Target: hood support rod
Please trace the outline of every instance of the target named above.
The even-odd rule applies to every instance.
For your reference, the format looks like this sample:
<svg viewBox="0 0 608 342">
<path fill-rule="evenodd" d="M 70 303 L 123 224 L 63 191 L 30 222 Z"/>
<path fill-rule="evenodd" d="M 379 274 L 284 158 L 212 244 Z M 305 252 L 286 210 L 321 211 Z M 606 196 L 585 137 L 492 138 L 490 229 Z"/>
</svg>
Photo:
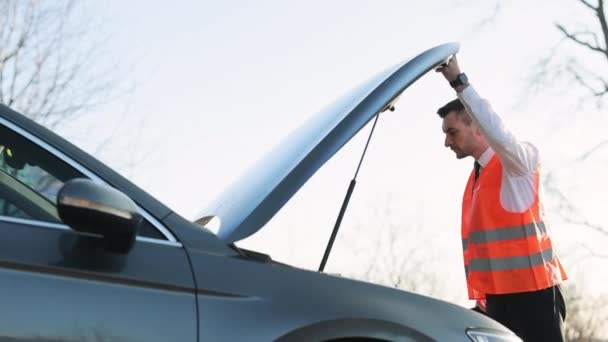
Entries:
<svg viewBox="0 0 608 342">
<path fill-rule="evenodd" d="M 353 191 L 356 184 L 356 179 L 364 158 L 372 136 L 378 120 L 381 113 L 377 113 L 376 117 L 371 130 L 363 152 L 353 179 L 352 179 L 350 183 L 344 200 L 327 246 L 322 260 L 318 271 L 323 272 L 336 237 L 351 196 Z"/>
</svg>

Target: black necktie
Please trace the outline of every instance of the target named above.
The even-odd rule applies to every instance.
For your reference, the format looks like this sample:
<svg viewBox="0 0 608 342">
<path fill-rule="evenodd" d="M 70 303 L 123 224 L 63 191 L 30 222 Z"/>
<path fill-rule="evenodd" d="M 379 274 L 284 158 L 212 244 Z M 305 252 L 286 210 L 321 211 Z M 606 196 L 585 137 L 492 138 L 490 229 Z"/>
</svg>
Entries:
<svg viewBox="0 0 608 342">
<path fill-rule="evenodd" d="M 474 180 L 472 188 L 472 191 L 474 191 L 474 188 L 480 172 L 481 166 L 477 161 L 475 161 L 474 166 L 474 172 L 475 170 L 474 176 Z"/>
<path fill-rule="evenodd" d="M 476 160 L 474 163 L 475 176 L 474 174 L 474 181 L 476 181 L 478 179 L 481 167 L 481 166 Z"/>
</svg>

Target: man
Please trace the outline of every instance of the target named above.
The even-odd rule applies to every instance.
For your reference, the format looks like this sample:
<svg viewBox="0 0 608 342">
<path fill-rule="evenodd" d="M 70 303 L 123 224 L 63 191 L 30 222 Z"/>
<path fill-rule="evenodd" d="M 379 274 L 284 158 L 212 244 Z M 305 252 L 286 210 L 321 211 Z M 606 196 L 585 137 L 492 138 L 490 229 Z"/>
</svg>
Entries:
<svg viewBox="0 0 608 342">
<path fill-rule="evenodd" d="M 465 269 L 469 297 L 477 302 L 486 314 L 512 330 L 525 341 L 564 341 L 563 320 L 565 316 L 565 307 L 559 286 L 567 277 L 558 258 L 549 235 L 542 201 L 539 152 L 532 144 L 518 141 L 486 101 L 482 100 L 461 70 L 454 55 L 450 61 L 437 69 L 457 92 L 458 99 L 450 102 L 438 110 L 439 116 L 443 119 L 442 128 L 445 135 L 445 146 L 450 148 L 459 160 L 470 156 L 475 159 L 475 166 L 471 173 L 463 195 L 461 228 Z"/>
</svg>

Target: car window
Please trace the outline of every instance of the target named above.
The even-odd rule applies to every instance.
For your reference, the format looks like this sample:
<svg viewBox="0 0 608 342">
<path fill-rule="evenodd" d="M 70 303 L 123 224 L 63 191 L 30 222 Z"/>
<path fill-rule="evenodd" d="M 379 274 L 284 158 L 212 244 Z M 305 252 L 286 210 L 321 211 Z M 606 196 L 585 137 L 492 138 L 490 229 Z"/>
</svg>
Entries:
<svg viewBox="0 0 608 342">
<path fill-rule="evenodd" d="M 58 192 L 66 181 L 75 178 L 87 177 L 68 164 L 41 147 L 14 131 L 3 125 L 0 125 L 0 216 L 7 216 L 16 218 L 29 219 L 55 223 L 61 223 L 56 206 Z M 139 235 L 156 238 L 164 239 L 164 235 L 157 230 L 150 222 L 144 220 L 139 231 Z"/>
<path fill-rule="evenodd" d="M 10 129 L 0 125 L 0 215 L 46 221 L 56 223 L 60 222 L 55 206 L 58 192 L 64 182 L 70 179 L 84 176 L 65 163 Z"/>
</svg>

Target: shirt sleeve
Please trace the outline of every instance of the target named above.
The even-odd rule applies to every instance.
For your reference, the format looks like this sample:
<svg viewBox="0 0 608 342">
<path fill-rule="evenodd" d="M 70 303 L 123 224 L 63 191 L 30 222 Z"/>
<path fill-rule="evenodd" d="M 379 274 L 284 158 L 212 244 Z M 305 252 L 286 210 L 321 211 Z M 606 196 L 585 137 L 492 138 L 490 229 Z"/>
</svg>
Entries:
<svg viewBox="0 0 608 342">
<path fill-rule="evenodd" d="M 536 147 L 530 143 L 524 142 L 519 142 L 516 138 L 505 126 L 501 118 L 493 110 L 488 101 L 480 97 L 472 85 L 468 85 L 458 96 L 467 112 L 478 125 L 482 133 L 486 138 L 489 144 L 500 159 L 503 166 L 503 170 L 510 176 L 521 176 L 528 175 L 535 172 L 540 161 L 538 151 Z"/>
</svg>

